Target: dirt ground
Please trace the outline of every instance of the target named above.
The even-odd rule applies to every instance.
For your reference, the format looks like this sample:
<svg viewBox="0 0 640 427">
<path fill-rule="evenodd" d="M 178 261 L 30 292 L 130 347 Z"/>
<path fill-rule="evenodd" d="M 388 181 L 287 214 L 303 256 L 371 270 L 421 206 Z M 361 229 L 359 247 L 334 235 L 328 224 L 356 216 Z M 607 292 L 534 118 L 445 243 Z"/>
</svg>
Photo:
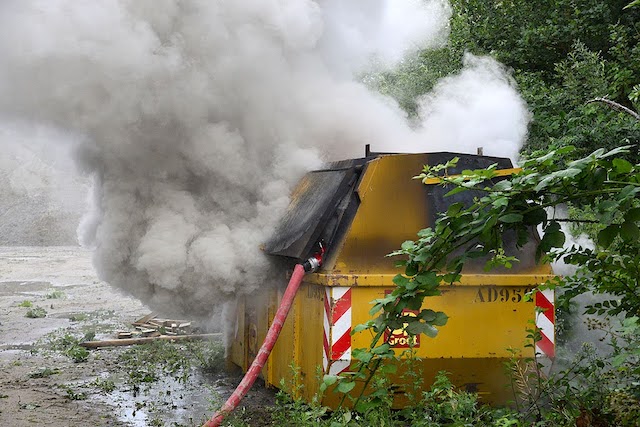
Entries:
<svg viewBox="0 0 640 427">
<path fill-rule="evenodd" d="M 207 376 L 189 368 L 187 381 L 171 375 L 164 375 L 141 388 L 128 385 L 121 358 L 123 354 L 135 358 L 137 353 L 122 347 L 91 351 L 86 361 L 76 363 L 56 346 L 69 337 L 79 337 L 96 334 L 94 339 L 110 339 L 116 330 L 131 330 L 131 322 L 151 312 L 141 302 L 121 294 L 98 279 L 92 267 L 89 252 L 79 247 L 0 247 L 0 425 L 17 427 L 44 424 L 54 426 L 197 426 L 228 395 L 237 381 L 237 377 L 222 372 L 216 376 Z M 257 399 L 262 403 L 270 397 L 263 394 Z M 28 316 L 41 315 L 46 317 L 33 318 Z"/>
</svg>

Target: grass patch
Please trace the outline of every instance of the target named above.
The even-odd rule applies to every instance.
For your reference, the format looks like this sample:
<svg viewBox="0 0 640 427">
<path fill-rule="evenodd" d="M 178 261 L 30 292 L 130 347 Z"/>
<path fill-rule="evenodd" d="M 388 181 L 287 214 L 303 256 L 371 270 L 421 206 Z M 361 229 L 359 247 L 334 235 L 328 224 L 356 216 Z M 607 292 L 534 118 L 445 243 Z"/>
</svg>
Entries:
<svg viewBox="0 0 640 427">
<path fill-rule="evenodd" d="M 49 299 L 61 299 L 66 297 L 65 293 L 62 291 L 58 290 L 54 290 L 46 294 L 46 298 Z"/>
<path fill-rule="evenodd" d="M 36 306 L 36 307 L 31 308 L 26 312 L 25 317 L 30 318 L 42 318 L 46 317 L 47 313 L 47 312 L 44 308 Z"/>
<path fill-rule="evenodd" d="M 51 339 L 49 343 L 51 349 L 62 353 L 71 358 L 74 362 L 78 363 L 85 362 L 89 356 L 89 350 L 80 346 L 81 340 L 70 333 L 65 333 L 64 335 Z"/>
<path fill-rule="evenodd" d="M 25 300 L 18 304 L 18 307 L 30 308 L 33 307 L 33 303 L 32 302 L 28 300 Z"/>
<path fill-rule="evenodd" d="M 73 314 L 69 316 L 69 320 L 73 322 L 82 322 L 88 320 L 89 320 L 90 316 L 86 313 L 76 313 L 78 314 Z"/>
<path fill-rule="evenodd" d="M 93 381 L 93 382 L 89 384 L 94 387 L 103 393 L 108 394 L 114 391 L 116 388 L 115 382 L 109 379 L 107 379 L 97 378 L 97 379 Z"/>
<path fill-rule="evenodd" d="M 41 368 L 29 374 L 30 379 L 31 378 L 46 378 L 56 374 L 59 374 L 61 371 L 57 368 L 51 368 L 47 367 L 45 368 Z"/>
<path fill-rule="evenodd" d="M 71 358 L 75 363 L 81 363 L 87 361 L 89 356 L 89 350 L 83 347 L 79 346 L 74 346 L 66 351 L 67 356 Z"/>
<path fill-rule="evenodd" d="M 62 386 L 62 387 L 66 392 L 66 397 L 68 400 L 77 401 L 86 400 L 88 395 L 84 392 L 77 391 L 68 386 Z"/>
</svg>

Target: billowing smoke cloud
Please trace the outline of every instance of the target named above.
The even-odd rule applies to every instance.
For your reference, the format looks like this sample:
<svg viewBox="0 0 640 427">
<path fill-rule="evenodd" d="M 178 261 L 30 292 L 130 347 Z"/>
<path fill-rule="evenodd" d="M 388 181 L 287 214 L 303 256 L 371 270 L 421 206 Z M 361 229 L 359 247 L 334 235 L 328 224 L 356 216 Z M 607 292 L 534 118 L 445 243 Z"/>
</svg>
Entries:
<svg viewBox="0 0 640 427">
<path fill-rule="evenodd" d="M 359 156 L 367 142 L 378 151 L 425 151 L 442 149 L 471 152 L 483 145 L 487 154 L 515 156 L 526 132 L 527 110 L 503 69 L 491 59 L 468 57 L 464 71 L 443 81 L 422 101 L 422 122 L 413 129 L 395 102 L 369 90 L 354 77 L 372 69 L 386 69 L 421 48 L 441 46 L 446 41 L 450 8 L 447 2 L 414 0 L 219 0 L 215 1 L 133 0 L 80 1 L 76 0 L 4 0 L 0 6 L 0 116 L 3 124 L 19 120 L 62 129 L 76 140 L 76 163 L 93 181 L 93 207 L 80 226 L 81 241 L 95 248 L 95 266 L 103 279 L 139 297 L 151 305 L 202 314 L 230 294 L 252 292 L 269 278 L 269 262 L 258 249 L 287 203 L 290 188 L 305 171 L 319 166 L 325 159 Z"/>
<path fill-rule="evenodd" d="M 474 153 L 474 148 L 482 147 L 485 154 L 517 159 L 519 150 L 526 136 L 528 123 L 530 119 L 525 103 L 514 89 L 511 79 L 505 71 L 503 66 L 489 57 L 477 57 L 467 53 L 464 58 L 464 69 L 459 74 L 442 79 L 435 87 L 433 91 L 422 98 L 420 105 L 420 114 L 423 119 L 419 133 L 424 141 L 429 141 L 429 150 L 451 151 L 452 147 L 464 151 Z"/>
</svg>

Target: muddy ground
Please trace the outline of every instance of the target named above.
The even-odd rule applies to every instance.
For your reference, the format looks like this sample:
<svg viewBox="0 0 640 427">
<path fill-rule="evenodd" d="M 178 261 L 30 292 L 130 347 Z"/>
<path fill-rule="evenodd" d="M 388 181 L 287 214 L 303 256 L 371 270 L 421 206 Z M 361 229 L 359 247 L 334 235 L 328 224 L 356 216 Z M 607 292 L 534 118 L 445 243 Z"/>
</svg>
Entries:
<svg viewBox="0 0 640 427">
<path fill-rule="evenodd" d="M 131 322 L 151 312 L 141 302 L 121 294 L 98 279 L 92 267 L 89 252 L 79 247 L 0 247 L 0 425 L 17 427 L 44 424 L 54 426 L 198 426 L 228 396 L 239 379 L 238 373 L 226 372 L 221 342 L 188 345 L 163 345 L 152 349 L 124 347 L 94 350 L 85 355 L 76 343 L 86 339 L 111 339 L 117 330 L 132 330 Z M 259 387 L 245 400 L 245 404 L 263 406 L 273 403 L 273 392 Z"/>
</svg>

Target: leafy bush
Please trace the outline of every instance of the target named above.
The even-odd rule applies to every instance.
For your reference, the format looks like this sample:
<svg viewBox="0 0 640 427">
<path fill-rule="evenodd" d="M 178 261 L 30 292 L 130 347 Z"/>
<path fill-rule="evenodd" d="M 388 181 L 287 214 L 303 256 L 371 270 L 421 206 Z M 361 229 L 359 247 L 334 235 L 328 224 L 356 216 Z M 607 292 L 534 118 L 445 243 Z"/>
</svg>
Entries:
<svg viewBox="0 0 640 427">
<path fill-rule="evenodd" d="M 527 153 L 540 149 L 570 145 L 577 147 L 579 155 L 585 155 L 599 148 L 609 150 L 620 145 L 640 143 L 640 128 L 629 115 L 602 104 L 586 103 L 597 97 L 607 98 L 637 111 L 640 106 L 640 33 L 636 27 L 640 17 L 640 8 L 623 9 L 627 2 L 623 0 L 603 2 L 598 0 L 512 1 L 457 0 L 452 2 L 453 12 L 449 42 L 444 48 L 424 51 L 415 57 L 407 60 L 394 72 L 366 76 L 365 81 L 373 88 L 396 99 L 410 115 L 416 115 L 416 98 L 431 90 L 439 78 L 460 70 L 465 51 L 481 55 L 491 55 L 511 69 L 521 92 L 533 114 L 525 149 Z M 638 151 L 627 153 L 627 159 L 636 164 L 640 159 Z"/>
<path fill-rule="evenodd" d="M 47 313 L 47 312 L 44 308 L 36 306 L 36 307 L 31 308 L 26 312 L 25 317 L 32 318 L 42 318 L 46 317 Z"/>
<path fill-rule="evenodd" d="M 46 298 L 49 299 L 61 299 L 66 297 L 64 296 L 66 296 L 64 292 L 59 290 L 54 290 L 46 294 Z"/>
<path fill-rule="evenodd" d="M 70 333 L 65 333 L 64 335 L 51 339 L 50 344 L 52 350 L 61 352 L 70 358 L 76 363 L 81 363 L 87 361 L 90 353 L 86 348 L 80 346 L 81 340 Z"/>
</svg>

